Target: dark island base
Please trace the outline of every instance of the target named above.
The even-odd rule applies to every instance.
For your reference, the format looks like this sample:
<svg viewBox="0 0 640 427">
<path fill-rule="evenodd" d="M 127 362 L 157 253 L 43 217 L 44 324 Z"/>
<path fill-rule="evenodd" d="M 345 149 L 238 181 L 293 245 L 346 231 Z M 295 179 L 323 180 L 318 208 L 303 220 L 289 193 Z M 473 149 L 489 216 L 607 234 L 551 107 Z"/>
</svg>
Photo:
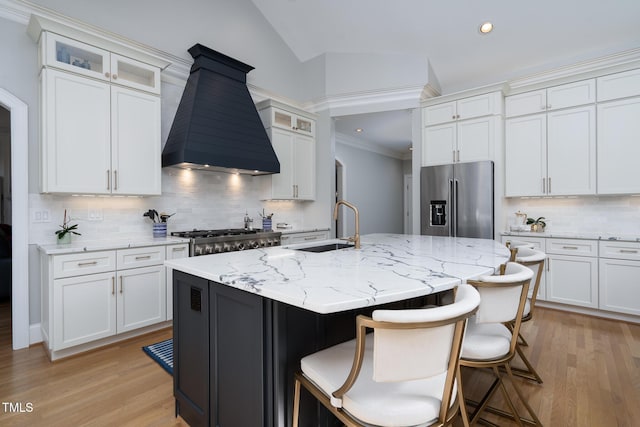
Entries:
<svg viewBox="0 0 640 427">
<path fill-rule="evenodd" d="M 355 317 L 359 314 L 370 315 L 375 308 L 416 308 L 428 304 L 441 303 L 440 299 L 450 299 L 450 294 L 429 295 L 399 302 L 339 313 L 322 315 L 178 271 L 174 271 L 173 298 L 174 310 L 174 392 L 177 413 L 192 426 L 213 426 L 226 427 L 249 426 L 267 426 L 278 427 L 291 425 L 293 398 L 293 374 L 299 367 L 300 359 L 309 354 L 355 337 Z M 337 426 L 342 425 L 310 395 L 302 392 L 300 426 Z"/>
</svg>

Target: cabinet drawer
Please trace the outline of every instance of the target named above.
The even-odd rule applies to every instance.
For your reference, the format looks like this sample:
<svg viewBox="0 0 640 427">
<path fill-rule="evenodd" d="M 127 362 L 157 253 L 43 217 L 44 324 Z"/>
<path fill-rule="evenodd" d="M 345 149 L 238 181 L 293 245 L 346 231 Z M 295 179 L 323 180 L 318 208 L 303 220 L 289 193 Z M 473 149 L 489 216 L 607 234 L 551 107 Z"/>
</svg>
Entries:
<svg viewBox="0 0 640 427">
<path fill-rule="evenodd" d="M 189 248 L 187 243 L 182 244 L 174 245 L 166 245 L 166 260 L 174 259 L 185 258 L 189 256 Z"/>
<path fill-rule="evenodd" d="M 601 241 L 599 244 L 600 258 L 608 258 L 630 260 L 640 260 L 640 242 L 629 242 L 607 241 Z"/>
<path fill-rule="evenodd" d="M 83 275 L 107 272 L 115 270 L 115 251 L 100 251 L 98 252 L 91 252 L 61 255 L 57 255 L 53 256 L 53 273 L 55 279 Z"/>
<path fill-rule="evenodd" d="M 560 239 L 546 239 L 546 253 L 551 254 L 570 255 L 587 256 L 596 257 L 598 254 L 598 241 L 568 239 L 566 240 Z"/>
<path fill-rule="evenodd" d="M 134 248 L 119 250 L 117 252 L 117 260 L 116 265 L 118 270 L 132 268 L 156 265 L 163 263 L 165 259 L 165 246 L 155 246 L 153 247 Z"/>
<path fill-rule="evenodd" d="M 329 239 L 328 232 L 326 231 L 321 231 L 319 232 L 309 232 L 297 233 L 285 234 L 281 236 L 281 245 L 285 245 L 303 243 L 315 241 L 320 241 Z"/>
</svg>

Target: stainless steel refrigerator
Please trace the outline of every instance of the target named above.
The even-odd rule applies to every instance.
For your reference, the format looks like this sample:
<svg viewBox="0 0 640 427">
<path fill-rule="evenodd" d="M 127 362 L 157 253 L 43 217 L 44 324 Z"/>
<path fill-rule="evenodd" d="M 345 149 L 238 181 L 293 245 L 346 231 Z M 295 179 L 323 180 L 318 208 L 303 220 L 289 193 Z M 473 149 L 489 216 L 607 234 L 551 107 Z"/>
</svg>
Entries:
<svg viewBox="0 0 640 427">
<path fill-rule="evenodd" d="M 426 235 L 480 238 L 494 239 L 494 165 L 492 161 L 480 161 L 482 162 L 462 163 L 425 167 L 421 167 L 421 234 Z"/>
</svg>

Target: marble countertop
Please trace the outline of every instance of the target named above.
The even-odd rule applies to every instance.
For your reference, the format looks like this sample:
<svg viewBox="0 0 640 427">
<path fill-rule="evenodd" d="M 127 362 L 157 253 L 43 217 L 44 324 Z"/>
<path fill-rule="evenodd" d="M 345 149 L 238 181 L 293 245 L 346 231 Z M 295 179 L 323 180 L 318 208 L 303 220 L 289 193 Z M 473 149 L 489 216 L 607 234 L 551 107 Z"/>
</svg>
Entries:
<svg viewBox="0 0 640 427">
<path fill-rule="evenodd" d="M 188 243 L 189 239 L 168 236 L 159 238 L 147 237 L 127 239 L 110 239 L 73 242 L 69 244 L 38 244 L 38 249 L 42 252 L 48 255 L 55 255 L 94 251 L 105 250 L 110 250 L 140 247 L 164 245 L 184 243 Z"/>
<path fill-rule="evenodd" d="M 335 240 L 209 255 L 165 261 L 166 266 L 194 275 L 318 313 L 331 313 L 407 299 L 449 289 L 467 279 L 494 272 L 497 267 L 508 260 L 509 252 L 504 245 L 494 240 L 395 234 L 373 234 L 361 236 L 361 250 L 347 249 L 318 253 L 300 251 L 295 248 L 321 245 Z"/>
<path fill-rule="evenodd" d="M 572 239 L 595 240 L 622 241 L 636 242 L 640 242 L 640 236 L 636 235 L 629 235 L 608 233 L 575 231 L 553 231 L 540 232 L 518 231 L 505 231 L 500 234 L 506 236 L 538 237 L 543 238 L 561 238 Z"/>
</svg>

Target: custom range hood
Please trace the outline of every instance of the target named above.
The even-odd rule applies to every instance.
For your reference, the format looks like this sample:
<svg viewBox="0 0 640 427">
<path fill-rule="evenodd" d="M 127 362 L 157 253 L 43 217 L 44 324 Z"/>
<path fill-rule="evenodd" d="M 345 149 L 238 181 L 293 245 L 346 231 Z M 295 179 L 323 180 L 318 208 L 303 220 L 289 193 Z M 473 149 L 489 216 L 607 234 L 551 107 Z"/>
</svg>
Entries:
<svg viewBox="0 0 640 427">
<path fill-rule="evenodd" d="M 280 165 L 246 85 L 246 74 L 254 68 L 197 43 L 188 50 L 194 60 L 186 86 L 176 113 L 162 156 L 162 167 L 170 166 L 193 169 L 202 169 L 255 175 L 280 173 Z"/>
</svg>

